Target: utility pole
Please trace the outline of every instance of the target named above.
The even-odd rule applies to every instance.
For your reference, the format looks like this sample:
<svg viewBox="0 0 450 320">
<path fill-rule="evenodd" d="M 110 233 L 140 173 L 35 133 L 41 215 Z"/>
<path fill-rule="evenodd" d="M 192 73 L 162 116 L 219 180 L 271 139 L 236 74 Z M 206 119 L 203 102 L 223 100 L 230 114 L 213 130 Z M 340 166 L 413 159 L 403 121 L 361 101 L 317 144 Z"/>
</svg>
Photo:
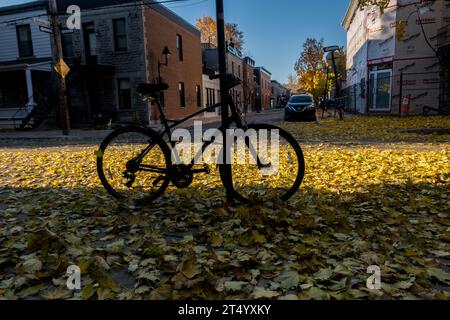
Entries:
<svg viewBox="0 0 450 320">
<path fill-rule="evenodd" d="M 54 44 L 54 59 L 56 59 L 55 64 L 60 63 L 63 59 L 63 52 L 61 40 L 61 28 L 59 24 L 58 17 L 58 10 L 56 0 L 49 0 L 49 8 L 52 31 Z M 59 106 L 60 120 L 63 132 L 63 135 L 69 135 L 70 127 L 70 122 L 68 106 L 67 95 L 67 88 L 66 84 L 65 77 L 59 74 L 58 76 Z"/>
<path fill-rule="evenodd" d="M 225 34 L 224 5 L 223 0 L 216 0 L 217 28 L 218 49 L 219 67 L 219 72 L 221 76 L 220 82 L 222 113 L 222 126 L 223 128 L 222 133 L 224 141 L 223 142 L 223 160 L 225 171 L 224 183 L 226 189 L 227 201 L 231 203 L 234 199 L 233 193 L 232 174 L 231 165 L 227 163 L 229 150 L 227 148 L 227 134 L 229 115 L 229 93 L 227 88 L 227 84 L 224 77 L 227 72 L 226 56 L 227 52 Z"/>
</svg>

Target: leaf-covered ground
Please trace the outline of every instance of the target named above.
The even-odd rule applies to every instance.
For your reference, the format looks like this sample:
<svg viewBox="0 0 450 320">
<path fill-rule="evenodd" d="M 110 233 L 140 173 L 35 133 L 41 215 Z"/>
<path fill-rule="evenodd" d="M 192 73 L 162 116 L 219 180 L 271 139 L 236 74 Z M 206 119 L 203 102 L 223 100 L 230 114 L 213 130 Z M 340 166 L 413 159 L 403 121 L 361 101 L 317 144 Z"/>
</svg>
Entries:
<svg viewBox="0 0 450 320">
<path fill-rule="evenodd" d="M 228 206 L 224 202 L 224 195 L 217 170 L 208 176 L 200 175 L 189 189 L 179 190 L 170 189 L 166 195 L 150 207 L 143 209 L 117 203 L 108 196 L 97 179 L 95 164 L 95 146 L 52 148 L 1 149 L 0 155 L 0 298 L 81 299 L 377 299 L 448 299 L 450 295 L 450 191 L 450 144 L 447 136 L 410 135 L 391 131 L 426 127 L 450 128 L 448 117 L 400 119 L 353 118 L 343 123 L 328 119 L 320 124 L 286 124 L 294 135 L 320 142 L 329 141 L 328 137 L 357 143 L 350 147 L 326 144 L 303 144 L 308 171 L 302 188 L 288 204 L 265 207 Z M 71 292 L 66 289 L 66 268 L 74 263 L 82 269 L 82 292 Z M 372 265 L 381 266 L 382 291 L 371 291 L 366 288 L 367 268 Z M 393 135 L 383 147 L 363 147 L 358 145 L 370 136 L 373 142 L 381 142 L 386 132 Z"/>
<path fill-rule="evenodd" d="M 305 123 L 300 127 L 295 123 L 290 123 L 283 125 L 287 130 L 293 133 L 300 141 L 311 142 L 368 143 L 393 142 L 407 141 L 412 142 L 450 142 L 450 117 L 443 116 L 427 117 L 411 117 L 407 118 L 389 117 L 356 117 L 348 116 L 343 122 L 333 119 L 327 119 L 318 126 L 314 123 Z M 429 129 L 441 129 L 435 131 Z"/>
</svg>

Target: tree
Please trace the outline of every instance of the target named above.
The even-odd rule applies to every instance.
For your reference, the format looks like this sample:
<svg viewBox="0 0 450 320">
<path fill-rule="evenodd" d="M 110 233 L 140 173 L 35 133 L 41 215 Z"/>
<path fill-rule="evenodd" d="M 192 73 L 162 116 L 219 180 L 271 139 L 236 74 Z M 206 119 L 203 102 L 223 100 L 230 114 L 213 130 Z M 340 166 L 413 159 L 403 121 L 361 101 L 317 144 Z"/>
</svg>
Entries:
<svg viewBox="0 0 450 320">
<path fill-rule="evenodd" d="M 197 19 L 196 27 L 201 31 L 201 43 L 208 43 L 214 46 L 217 46 L 217 27 L 216 20 L 209 16 L 205 16 L 205 17 Z M 234 23 L 226 23 L 225 29 L 227 41 L 233 42 L 235 46 L 238 50 L 242 50 L 244 43 L 244 32 L 240 31 L 238 25 Z"/>
<path fill-rule="evenodd" d="M 308 38 L 303 45 L 303 49 L 298 60 L 295 65 L 295 69 L 299 79 L 299 86 L 302 87 L 317 100 L 321 96 L 325 90 L 326 80 L 326 76 L 323 69 L 325 65 L 323 47 L 323 39 L 319 41 L 319 40 L 312 38 Z"/>
<path fill-rule="evenodd" d="M 389 4 L 390 0 L 359 0 L 359 6 L 362 7 L 370 5 L 375 5 L 379 7 L 382 12 L 387 6 Z"/>
<path fill-rule="evenodd" d="M 338 81 L 340 81 L 346 79 L 346 53 L 343 47 L 342 46 L 339 50 L 334 52 L 337 72 L 337 77 Z M 334 76 L 333 64 L 331 60 L 332 59 L 328 60 L 329 56 L 327 56 L 327 64 L 329 72 L 329 79 L 334 79 L 335 74 Z"/>
<path fill-rule="evenodd" d="M 290 93 L 299 93 L 300 89 L 299 82 L 297 76 L 293 74 L 289 74 L 287 83 L 286 83 L 282 85 L 287 88 L 292 92 Z"/>
</svg>

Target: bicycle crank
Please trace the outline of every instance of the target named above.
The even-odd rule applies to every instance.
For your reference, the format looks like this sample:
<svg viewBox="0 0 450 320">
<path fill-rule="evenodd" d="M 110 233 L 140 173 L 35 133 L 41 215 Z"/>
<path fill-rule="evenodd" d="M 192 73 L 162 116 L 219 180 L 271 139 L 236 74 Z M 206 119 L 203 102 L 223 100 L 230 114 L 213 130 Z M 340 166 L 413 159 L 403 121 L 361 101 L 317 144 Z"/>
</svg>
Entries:
<svg viewBox="0 0 450 320">
<path fill-rule="evenodd" d="M 175 165 L 177 166 L 173 166 L 170 170 L 170 179 L 173 184 L 174 185 L 178 188 L 182 189 L 187 188 L 192 184 L 193 180 L 193 173 L 188 166 L 184 165 Z"/>
</svg>

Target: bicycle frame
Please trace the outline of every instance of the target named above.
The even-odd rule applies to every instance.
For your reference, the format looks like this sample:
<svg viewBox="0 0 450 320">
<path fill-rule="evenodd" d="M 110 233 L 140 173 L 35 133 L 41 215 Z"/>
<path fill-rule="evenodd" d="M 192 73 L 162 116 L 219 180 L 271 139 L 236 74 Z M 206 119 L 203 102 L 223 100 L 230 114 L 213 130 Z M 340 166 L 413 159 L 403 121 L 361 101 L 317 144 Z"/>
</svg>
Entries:
<svg viewBox="0 0 450 320">
<path fill-rule="evenodd" d="M 159 134 L 160 139 L 167 135 L 173 150 L 177 144 L 172 139 L 172 130 L 178 126 L 200 115 L 217 108 L 224 108 L 221 102 L 202 109 L 188 116 L 181 120 L 171 120 L 166 118 L 163 108 L 158 98 L 154 96 L 161 118 L 161 122 L 164 128 Z M 234 122 L 239 129 L 244 127 L 243 121 L 237 110 L 236 104 L 231 100 L 225 105 L 230 107 L 232 113 L 225 125 L 222 125 L 217 129 L 222 132 L 224 128 L 228 129 Z M 195 165 L 196 161 L 214 141 L 207 141 L 202 146 L 202 147 L 194 157 L 188 167 L 191 171 Z M 133 160 L 139 162 L 151 151 L 155 144 L 150 144 L 147 148 L 143 150 L 141 154 Z M 140 169 L 145 171 L 148 170 L 154 172 L 164 173 L 160 169 L 144 165 L 139 165 Z M 202 171 L 197 172 L 193 169 L 192 173 L 198 173 Z M 174 123 L 171 125 L 168 123 Z"/>
</svg>

